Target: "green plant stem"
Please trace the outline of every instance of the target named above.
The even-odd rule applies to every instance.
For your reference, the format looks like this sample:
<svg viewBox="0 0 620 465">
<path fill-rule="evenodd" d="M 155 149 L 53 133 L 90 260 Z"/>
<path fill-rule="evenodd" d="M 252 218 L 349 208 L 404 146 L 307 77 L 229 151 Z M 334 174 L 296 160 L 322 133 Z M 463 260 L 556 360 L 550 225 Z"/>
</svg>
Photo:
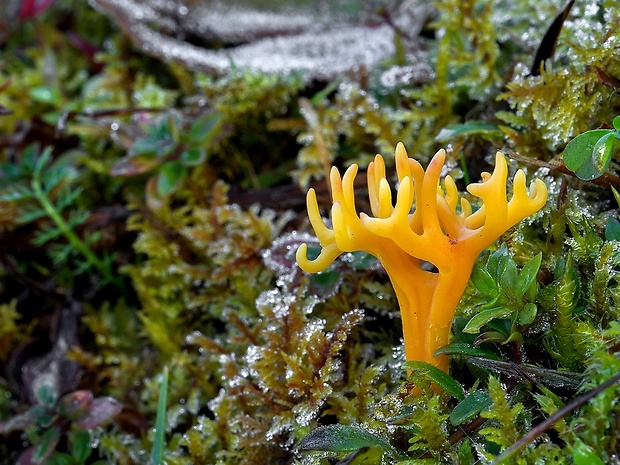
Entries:
<svg viewBox="0 0 620 465">
<path fill-rule="evenodd" d="M 120 280 L 112 272 L 109 266 L 96 255 L 92 251 L 79 237 L 66 222 L 56 209 L 43 190 L 37 172 L 33 178 L 31 183 L 34 194 L 48 216 L 55 224 L 64 236 L 76 250 L 78 250 L 104 277 L 107 281 L 113 283 L 119 287 L 121 286 Z"/>
<path fill-rule="evenodd" d="M 156 416 L 155 435 L 152 453 L 152 460 L 154 465 L 163 465 L 163 451 L 165 446 L 164 441 L 166 414 L 168 383 L 168 367 L 164 366 L 163 375 L 160 387 L 158 406 Z"/>
</svg>

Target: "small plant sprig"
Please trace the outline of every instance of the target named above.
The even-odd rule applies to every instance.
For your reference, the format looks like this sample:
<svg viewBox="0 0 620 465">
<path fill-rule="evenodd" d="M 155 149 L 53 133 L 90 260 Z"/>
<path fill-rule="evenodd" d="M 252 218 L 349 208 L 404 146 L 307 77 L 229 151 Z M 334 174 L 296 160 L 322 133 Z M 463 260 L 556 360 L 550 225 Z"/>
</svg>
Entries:
<svg viewBox="0 0 620 465">
<path fill-rule="evenodd" d="M 147 183 L 146 194 L 151 205 L 156 205 L 176 191 L 185 179 L 190 168 L 204 163 L 208 159 L 209 150 L 218 140 L 222 133 L 223 121 L 221 113 L 214 111 L 194 120 L 188 127 L 178 112 L 169 112 L 153 119 L 143 126 L 143 134 L 132 142 L 126 155 L 118 160 L 111 168 L 110 174 L 114 176 L 130 177 L 146 173 L 152 174 Z"/>
<path fill-rule="evenodd" d="M 504 344 L 511 342 L 523 343 L 522 331 L 532 324 L 537 315 L 536 297 L 538 292 L 538 285 L 536 279 L 542 260 L 542 254 L 538 254 L 528 261 L 519 273 L 516 264 L 509 255 L 507 249 L 504 245 L 490 255 L 485 267 L 476 266 L 472 274 L 472 282 L 475 286 L 480 303 L 475 314 L 467 323 L 463 329 L 464 334 L 479 334 L 476 340 L 475 346 L 487 342 L 493 342 Z M 486 330 L 480 333 L 482 329 Z"/>
<path fill-rule="evenodd" d="M 567 145 L 563 154 L 563 158 L 566 168 L 574 172 L 579 179 L 590 181 L 601 177 L 607 169 L 613 157 L 614 153 L 620 146 L 620 114 L 613 119 L 613 129 L 597 129 L 584 132 L 573 139 Z"/>
<path fill-rule="evenodd" d="M 0 423 L 0 434 L 8 434 L 15 431 L 26 431 L 32 445 L 22 455 L 18 463 L 58 465 L 84 465 L 92 452 L 90 430 L 103 426 L 122 410 L 122 405 L 112 397 L 95 397 L 91 391 L 81 390 L 70 392 L 59 398 L 57 389 L 44 384 L 36 393 L 35 404 L 26 410 Z M 55 450 L 64 434 L 68 437 L 70 447 L 69 454 Z M 105 462 L 94 462 L 100 465 Z"/>
<path fill-rule="evenodd" d="M 109 260 L 100 258 L 92 251 L 91 246 L 98 238 L 98 234 L 93 234 L 82 240 L 74 230 L 88 219 L 88 211 L 71 210 L 65 219 L 63 212 L 75 202 L 82 192 L 81 187 L 71 188 L 71 182 L 78 176 L 75 170 L 60 163 L 51 163 L 52 148 L 47 147 L 37 156 L 38 149 L 32 146 L 26 149 L 23 158 L 24 162 L 22 168 L 13 168 L 5 180 L 9 182 L 14 181 L 0 195 L 0 201 L 13 202 L 19 205 L 19 215 L 16 220 L 17 224 L 27 224 L 46 217 L 50 219 L 53 224 L 44 226 L 37 230 L 32 244 L 41 246 L 62 236 L 67 240 L 69 244 L 54 244 L 50 249 L 50 257 L 57 263 L 66 263 L 72 253 L 77 251 L 84 259 L 74 274 L 80 274 L 91 268 L 96 268 L 106 281 L 120 287 L 122 284 L 119 278 L 113 271 Z"/>
</svg>

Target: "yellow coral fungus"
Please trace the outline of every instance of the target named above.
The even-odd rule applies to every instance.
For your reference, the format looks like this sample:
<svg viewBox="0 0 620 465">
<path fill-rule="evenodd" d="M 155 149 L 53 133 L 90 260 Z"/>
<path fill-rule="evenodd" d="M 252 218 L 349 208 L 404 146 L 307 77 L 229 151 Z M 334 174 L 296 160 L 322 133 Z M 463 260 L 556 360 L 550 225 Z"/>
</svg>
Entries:
<svg viewBox="0 0 620 465">
<path fill-rule="evenodd" d="M 308 190 L 307 203 L 309 219 L 322 247 L 320 254 L 314 261 L 307 258 L 307 245 L 302 243 L 297 252 L 297 262 L 303 270 L 313 273 L 325 270 L 341 253 L 363 250 L 379 259 L 391 279 L 400 307 L 404 337 L 406 358 L 430 363 L 445 371 L 449 370 L 447 356 L 434 356 L 435 351 L 449 342 L 450 328 L 455 309 L 464 291 L 478 255 L 508 229 L 524 218 L 541 209 L 547 198 L 547 187 L 540 179 L 530 185 L 528 194 L 524 171 L 518 170 L 514 178 L 512 197 L 508 201 L 506 189 L 508 171 L 505 157 L 499 151 L 496 155 L 494 174 L 482 173 L 482 182 L 467 186 L 469 192 L 482 200 L 483 205 L 473 213 L 469 201 L 460 197 L 455 182 L 450 176 L 446 176 L 442 188 L 439 183 L 440 173 L 445 160 L 445 150 L 439 150 L 429 163 L 426 173 L 418 162 L 408 156 L 403 145 L 399 143 L 395 150 L 396 168 L 399 183 L 395 204 L 387 178 L 383 157 L 379 154 L 368 167 L 367 176 L 370 205 L 374 217 L 356 213 L 353 182 L 358 170 L 357 164 L 350 166 L 342 178 L 334 166 L 330 172 L 333 202 L 331 213 L 333 229 L 329 229 L 322 220 L 314 190 Z M 427 261 L 437 268 L 438 272 L 427 271 L 420 265 Z"/>
</svg>

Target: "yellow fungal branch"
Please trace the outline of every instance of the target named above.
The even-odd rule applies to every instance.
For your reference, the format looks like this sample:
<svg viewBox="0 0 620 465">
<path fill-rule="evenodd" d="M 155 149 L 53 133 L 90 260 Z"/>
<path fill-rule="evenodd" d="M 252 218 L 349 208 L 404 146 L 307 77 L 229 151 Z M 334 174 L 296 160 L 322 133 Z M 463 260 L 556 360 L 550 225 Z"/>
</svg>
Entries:
<svg viewBox="0 0 620 465">
<path fill-rule="evenodd" d="M 446 157 L 443 149 L 436 153 L 425 171 L 419 163 L 408 156 L 403 145 L 398 143 L 395 153 L 398 187 L 395 202 L 386 175 L 384 159 L 378 154 L 366 170 L 372 216 L 356 212 L 354 186 L 358 165 L 349 166 L 342 179 L 336 167 L 332 168 L 330 175 L 333 202 L 331 217 L 333 229 L 329 229 L 322 220 L 314 190 L 308 190 L 307 203 L 309 219 L 322 247 L 320 254 L 314 261 L 307 258 L 307 245 L 302 243 L 297 252 L 297 262 L 304 271 L 314 273 L 326 269 L 341 253 L 362 250 L 378 258 L 389 275 L 399 302 L 402 319 L 406 358 L 430 363 L 448 372 L 448 356 L 433 356 L 436 350 L 449 342 L 450 328 L 455 309 L 464 291 L 478 255 L 517 222 L 541 209 L 547 198 L 547 186 L 540 180 L 535 180 L 527 191 L 525 173 L 520 169 L 514 177 L 512 197 L 508 200 L 506 187 L 508 171 L 505 157 L 498 151 L 493 174 L 482 173 L 482 182 L 466 187 L 471 194 L 481 199 L 483 205 L 473 213 L 470 202 L 460 197 L 454 180 L 446 175 L 442 187 L 438 179 Z M 438 272 L 425 271 L 420 265 L 427 261 L 437 268 Z"/>
</svg>

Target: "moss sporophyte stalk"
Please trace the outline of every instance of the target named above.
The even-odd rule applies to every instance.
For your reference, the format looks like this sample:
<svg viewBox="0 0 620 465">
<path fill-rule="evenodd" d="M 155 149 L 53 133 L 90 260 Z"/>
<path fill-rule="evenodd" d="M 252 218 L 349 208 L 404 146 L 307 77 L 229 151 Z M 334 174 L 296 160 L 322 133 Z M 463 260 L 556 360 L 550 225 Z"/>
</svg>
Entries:
<svg viewBox="0 0 620 465">
<path fill-rule="evenodd" d="M 454 180 L 446 175 L 442 187 L 438 181 L 445 158 L 445 150 L 438 150 L 425 171 L 417 161 L 409 157 L 403 145 L 399 142 L 394 153 L 399 184 L 394 205 L 382 155 L 377 155 L 366 171 L 372 216 L 356 212 L 354 186 L 358 165 L 351 165 L 342 177 L 334 166 L 330 174 L 333 203 L 331 210 L 332 230 L 325 225 L 320 214 L 315 191 L 311 188 L 306 196 L 309 219 L 321 246 L 320 255 L 313 260 L 307 258 L 307 244 L 302 244 L 297 251 L 297 262 L 304 271 L 314 273 L 324 270 L 342 253 L 362 250 L 374 256 L 382 263 L 395 289 L 401 312 L 406 359 L 427 362 L 447 372 L 449 361 L 446 355 L 434 356 L 435 351 L 449 342 L 450 328 L 455 309 L 465 289 L 478 255 L 519 221 L 541 209 L 547 200 L 547 186 L 540 180 L 535 180 L 527 190 L 525 173 L 518 169 L 513 181 L 513 192 L 509 201 L 507 194 L 507 163 L 502 153 L 496 153 L 494 173 L 482 173 L 482 182 L 467 186 L 469 193 L 481 199 L 482 205 L 474 212 L 468 200 L 460 197 Z M 433 273 L 422 268 L 424 261 L 433 264 L 438 271 Z"/>
</svg>

